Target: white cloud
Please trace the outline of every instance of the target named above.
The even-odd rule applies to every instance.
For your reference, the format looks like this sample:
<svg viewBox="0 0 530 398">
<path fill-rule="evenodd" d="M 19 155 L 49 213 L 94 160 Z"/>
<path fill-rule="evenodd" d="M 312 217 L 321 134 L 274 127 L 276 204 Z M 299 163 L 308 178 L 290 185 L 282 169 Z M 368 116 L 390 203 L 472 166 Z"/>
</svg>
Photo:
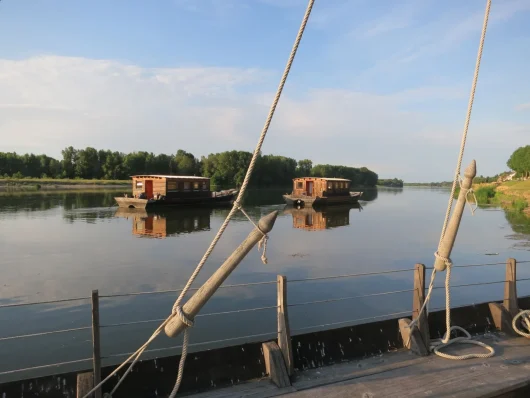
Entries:
<svg viewBox="0 0 530 398">
<path fill-rule="evenodd" d="M 277 82 L 269 71 L 231 68 L 143 68 L 114 61 L 47 56 L 17 61 L 0 60 L 0 137 L 3 151 L 35 152 L 58 156 L 61 149 L 69 145 L 76 147 L 90 146 L 123 151 L 142 150 L 171 153 L 182 147 L 198 156 L 230 149 L 253 150 L 274 93 L 264 91 L 261 86 L 275 87 Z M 458 87 L 435 86 L 412 88 L 398 93 L 383 95 L 334 89 L 306 89 L 296 92 L 288 84 L 280 101 L 263 149 L 265 153 L 276 153 L 300 159 L 310 158 L 318 162 L 370 167 L 386 176 L 396 176 L 411 179 L 426 179 L 432 172 L 434 180 L 451 174 L 453 154 L 459 143 L 461 118 L 444 120 L 443 109 L 436 108 L 436 119 L 426 110 L 417 110 L 417 105 L 431 102 L 438 105 L 446 101 L 466 102 L 466 89 Z M 514 124 L 504 125 L 494 119 L 481 124 L 480 120 L 472 124 L 473 134 L 481 135 L 476 147 L 516 145 L 508 139 L 524 140 L 529 126 Z M 499 142 L 499 131 L 503 132 L 503 142 Z M 434 170 L 424 164 L 437 165 Z M 505 164 L 503 158 L 494 164 Z"/>
</svg>

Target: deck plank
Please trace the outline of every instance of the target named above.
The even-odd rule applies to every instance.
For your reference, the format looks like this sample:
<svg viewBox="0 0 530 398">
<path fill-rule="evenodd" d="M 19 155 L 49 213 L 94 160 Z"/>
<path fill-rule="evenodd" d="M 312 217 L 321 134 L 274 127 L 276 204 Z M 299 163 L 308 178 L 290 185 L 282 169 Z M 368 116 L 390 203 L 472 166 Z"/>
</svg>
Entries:
<svg viewBox="0 0 530 398">
<path fill-rule="evenodd" d="M 496 356 L 486 359 L 472 359 L 461 361 L 448 360 L 432 355 L 425 357 L 417 357 L 406 351 L 385 354 L 381 356 L 298 372 L 291 388 L 285 389 L 271 388 L 272 384 L 266 380 L 202 394 L 194 395 L 198 398 L 237 397 L 263 397 L 283 396 L 290 398 L 342 398 L 417 397 L 492 398 L 511 391 L 519 387 L 530 386 L 530 339 L 509 337 L 496 335 L 490 335 L 480 339 L 495 348 Z M 484 352 L 479 346 L 457 344 L 448 348 L 446 352 L 463 354 L 471 352 Z"/>
</svg>

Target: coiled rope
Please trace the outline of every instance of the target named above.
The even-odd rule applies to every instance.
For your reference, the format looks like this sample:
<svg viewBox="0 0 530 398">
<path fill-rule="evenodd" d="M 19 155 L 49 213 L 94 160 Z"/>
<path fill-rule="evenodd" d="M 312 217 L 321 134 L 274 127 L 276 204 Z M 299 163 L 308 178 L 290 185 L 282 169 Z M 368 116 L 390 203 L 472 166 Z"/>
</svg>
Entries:
<svg viewBox="0 0 530 398">
<path fill-rule="evenodd" d="M 189 319 L 182 311 L 181 304 L 183 298 L 200 272 L 235 213 L 242 208 L 241 204 L 257 160 L 281 95 L 305 29 L 314 4 L 314 0 L 309 0 L 303 19 L 281 79 L 266 120 L 255 149 L 237 198 L 234 202 L 233 206 L 216 235 L 184 287 L 173 306 L 172 313 L 154 332 L 150 338 L 143 345 L 108 376 L 82 398 L 87 398 L 126 365 L 129 361 L 133 361 L 127 370 L 113 389 L 110 394 L 105 394 L 105 397 L 111 397 L 139 359 L 142 354 L 154 339 L 158 336 L 174 314 L 187 326 L 184 332 L 184 338 L 182 352 L 179 364 L 177 379 L 174 387 L 169 397 L 174 398 L 181 384 L 186 356 L 189 337 L 189 327 L 193 327 L 193 321 Z M 263 238 L 260 242 L 258 249 L 263 245 L 264 249 L 262 260 L 266 262 L 265 254 L 267 237 L 265 233 Z M 252 221 L 248 215 L 243 211 L 247 218 Z"/>
<path fill-rule="evenodd" d="M 453 264 L 450 258 L 442 257 L 439 253 L 447 228 L 452 208 L 453 200 L 457 185 L 461 180 L 460 173 L 472 110 L 484 44 L 491 4 L 491 0 L 487 0 L 486 8 L 474 74 L 472 85 L 466 116 L 458 159 L 450 195 L 439 242 L 438 249 L 433 256 L 444 261 L 447 267 L 445 283 L 446 303 L 446 332 L 441 340 L 432 344 L 431 348 L 435 354 L 446 359 L 461 360 L 473 358 L 485 358 L 492 357 L 495 353 L 493 348 L 481 342 L 471 339 L 471 335 L 464 329 L 458 326 L 451 327 L 450 288 L 451 269 Z M 487 349 L 489 353 L 483 354 L 451 355 L 440 351 L 441 349 L 455 343 L 465 343 L 478 345 Z M 419 312 L 421 314 L 427 304 L 430 300 L 434 284 L 437 269 L 433 269 L 427 295 L 423 304 Z M 450 338 L 452 331 L 462 331 L 467 336 L 463 337 Z M 417 324 L 419 317 L 409 324 L 410 329 Z M 466 192 L 466 198 L 469 193 L 473 192 L 471 189 Z M 475 213 L 473 207 L 471 212 Z"/>
<path fill-rule="evenodd" d="M 516 333 L 524 337 L 529 338 L 530 338 L 530 310 L 522 310 L 513 318 L 512 323 L 512 327 Z M 517 321 L 520 319 L 518 318 L 522 318 L 521 322 L 525 328 L 526 331 L 524 331 L 517 325 Z"/>
</svg>

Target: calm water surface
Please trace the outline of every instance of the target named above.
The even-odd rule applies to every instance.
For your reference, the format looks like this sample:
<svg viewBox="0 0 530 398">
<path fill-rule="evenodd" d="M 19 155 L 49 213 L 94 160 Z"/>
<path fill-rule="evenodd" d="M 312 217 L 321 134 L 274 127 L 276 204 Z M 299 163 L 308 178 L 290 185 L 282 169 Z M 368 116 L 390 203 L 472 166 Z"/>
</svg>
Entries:
<svg viewBox="0 0 530 398">
<path fill-rule="evenodd" d="M 98 289 L 101 296 L 178 289 L 184 285 L 226 216 L 229 209 L 173 211 L 141 214 L 118 210 L 112 198 L 121 192 L 92 192 L 0 194 L 0 305 L 89 296 L 93 289 Z M 357 273 L 409 269 L 418 261 L 432 267 L 449 192 L 442 189 L 406 188 L 369 191 L 359 207 L 341 207 L 325 212 L 287 210 L 282 203 L 281 191 L 257 191 L 250 194 L 245 207 L 255 220 L 276 209 L 280 212 L 267 246 L 268 265 L 262 264 L 258 250 L 253 250 L 224 284 L 272 281 L 281 273 L 291 280 Z M 530 220 L 494 208 L 478 209 L 474 217 L 466 210 L 452 256 L 455 265 L 504 262 L 508 257 L 530 261 Z M 380 296 L 290 307 L 289 312 L 293 334 L 348 324 L 369 322 L 371 317 L 411 310 L 411 292 L 404 292 Z M 70 333 L 0 341 L 0 372 L 91 357 L 91 331 L 83 330 Z M 276 328 L 275 309 L 198 317 L 191 335 L 192 349 L 198 350 L 268 338 L 267 336 L 245 337 L 270 332 L 273 338 Z M 87 300 L 59 304 L 0 308 L 0 338 L 59 329 L 78 328 L 90 325 L 90 304 Z M 331 279 L 288 283 L 289 304 L 412 289 L 412 271 L 367 277 Z M 166 318 L 178 293 L 101 298 L 101 325 L 107 325 Z M 276 305 L 276 284 L 220 289 L 201 314 Z M 102 328 L 102 353 L 106 358 L 104 364 L 116 363 L 125 357 L 116 355 L 133 351 L 153 332 L 158 322 Z M 232 221 L 194 285 L 204 282 L 252 229 L 252 225 L 241 215 Z M 503 284 L 453 288 L 452 301 L 454 306 L 502 298 Z M 504 266 L 455 268 L 453 284 L 503 281 Z M 152 344 L 152 349 L 179 346 L 181 339 L 170 339 L 163 335 Z M 32 375 L 84 368 L 86 363 L 31 372 Z M 430 309 L 444 306 L 444 291 L 440 289 L 433 294 Z M 0 382 L 26 377 L 28 373 L 0 374 Z M 519 278 L 530 278 L 530 264 L 520 265 L 518 273 Z M 519 295 L 530 294 L 530 281 L 518 284 Z M 149 353 L 146 357 L 176 354 L 179 349 Z M 444 284 L 442 274 L 437 281 L 437 286 Z"/>
</svg>

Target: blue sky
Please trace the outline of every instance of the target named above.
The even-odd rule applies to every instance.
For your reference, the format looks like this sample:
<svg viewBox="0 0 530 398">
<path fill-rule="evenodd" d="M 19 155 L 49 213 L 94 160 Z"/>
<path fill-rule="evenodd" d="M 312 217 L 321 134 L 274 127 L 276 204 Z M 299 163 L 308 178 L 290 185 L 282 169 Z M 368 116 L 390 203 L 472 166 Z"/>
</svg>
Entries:
<svg viewBox="0 0 530 398">
<path fill-rule="evenodd" d="M 308 1 L 304 0 L 202 0 L 116 1 L 2 0 L 0 4 L 0 119 L 0 151 L 35 152 L 58 156 L 65 146 L 105 148 L 124 151 L 142 150 L 170 153 L 182 148 L 199 156 L 230 149 L 253 150 Z M 316 0 L 315 6 L 262 152 L 309 159 L 315 162 L 369 167 L 384 177 L 399 177 L 411 182 L 452 179 L 465 115 L 486 0 L 436 2 L 432 0 Z M 516 147 L 530 143 L 530 82 L 528 75 L 530 54 L 530 0 L 494 0 L 492 7 L 465 160 L 477 159 L 478 174 L 491 175 L 506 169 L 506 160 Z"/>
</svg>

